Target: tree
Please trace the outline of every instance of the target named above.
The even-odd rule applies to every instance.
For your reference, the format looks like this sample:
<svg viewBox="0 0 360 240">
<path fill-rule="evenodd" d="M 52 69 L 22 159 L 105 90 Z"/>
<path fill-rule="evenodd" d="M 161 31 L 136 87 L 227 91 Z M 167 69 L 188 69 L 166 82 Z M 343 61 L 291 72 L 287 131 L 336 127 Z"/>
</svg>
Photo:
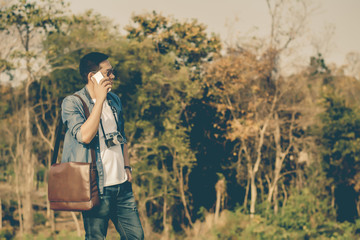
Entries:
<svg viewBox="0 0 360 240">
<path fill-rule="evenodd" d="M 136 166 L 140 175 L 134 180 L 141 188 L 138 193 L 140 201 L 139 211 L 147 211 L 150 216 L 154 211 L 163 213 L 153 217 L 153 221 L 162 221 L 162 229 L 167 236 L 171 230 L 171 222 L 176 221 L 180 224 L 192 224 L 187 187 L 189 173 L 195 159 L 188 142 L 187 129 L 182 124 L 182 115 L 187 102 L 196 94 L 196 85 L 189 78 L 188 69 L 182 68 L 178 71 L 173 70 L 173 58 L 168 55 L 164 56 L 158 53 L 154 53 L 154 48 L 150 45 L 145 46 L 141 43 L 136 43 L 141 50 L 141 54 L 149 54 L 143 61 L 136 63 L 141 75 L 141 84 L 137 85 L 135 92 L 126 104 L 130 110 L 127 120 L 128 137 L 131 148 L 130 152 L 132 160 L 136 162 Z M 148 57 L 152 59 L 151 63 L 147 61 Z M 177 210 L 181 214 L 174 214 Z M 120 85 L 120 89 L 124 87 Z"/>
<path fill-rule="evenodd" d="M 274 209 L 277 213 L 277 202 L 276 198 L 279 180 L 284 166 L 284 161 L 289 159 L 289 155 L 294 151 L 294 144 L 295 140 L 294 133 L 303 127 L 299 117 L 305 109 L 296 106 L 305 99 L 305 92 L 300 92 L 296 95 L 292 95 L 294 90 L 299 90 L 295 84 L 297 80 L 305 81 L 303 79 L 285 78 L 283 74 L 281 60 L 286 56 L 286 52 L 300 35 L 304 28 L 305 21 L 309 14 L 308 7 L 303 0 L 295 3 L 268 0 L 267 2 L 270 18 L 270 36 L 259 44 L 239 45 L 230 47 L 228 56 L 219 59 L 207 69 L 206 79 L 208 95 L 212 97 L 212 103 L 217 107 L 218 111 L 228 123 L 227 139 L 236 143 L 233 151 L 238 160 L 234 166 L 237 170 L 237 176 L 243 176 L 242 171 L 247 171 L 248 177 L 244 203 L 246 206 L 249 190 L 251 194 L 250 215 L 254 216 L 257 196 L 257 181 L 259 181 L 262 194 L 264 189 L 259 171 L 263 171 L 268 185 L 268 202 L 272 202 L 274 197 Z M 287 9 L 293 14 L 288 16 Z M 299 85 L 304 86 L 303 81 Z"/>
<path fill-rule="evenodd" d="M 323 162 L 324 168 L 327 175 L 333 182 L 335 186 L 335 197 L 338 208 L 337 209 L 338 220 L 343 221 L 345 220 L 352 221 L 358 216 L 354 210 L 356 209 L 355 202 L 356 201 L 354 188 L 355 178 L 360 169 L 360 161 L 359 157 L 360 149 L 360 118 L 359 111 L 353 107 L 347 105 L 344 100 L 330 93 L 324 97 L 326 110 L 321 116 L 323 125 L 322 128 Z"/>
<path fill-rule="evenodd" d="M 36 157 L 33 151 L 33 128 L 30 92 L 30 87 L 39 77 L 39 72 L 43 71 L 43 66 L 36 65 L 41 61 L 43 56 L 41 50 L 41 37 L 45 36 L 48 31 L 59 30 L 62 21 L 61 12 L 54 5 L 51 1 L 41 3 L 43 4 L 32 3 L 25 0 L 22 0 L 4 8 L 0 12 L 0 27 L 2 34 L 6 33 L 6 37 L 12 38 L 18 43 L 18 47 L 13 49 L 11 54 L 13 57 L 12 62 L 18 66 L 18 70 L 20 69 L 26 74 L 26 78 L 23 82 L 24 86 L 24 96 L 23 107 L 19 110 L 23 111 L 24 121 L 19 122 L 21 130 L 18 141 L 22 144 L 17 144 L 16 148 L 20 156 L 13 160 L 19 159 L 15 163 L 19 170 L 19 174 L 20 182 L 24 183 L 23 187 L 20 189 L 21 203 L 19 203 L 23 210 L 21 217 L 24 221 L 24 232 L 29 233 L 32 229 L 33 219 L 33 215 L 31 195 L 33 188 L 34 170 L 36 163 Z M 63 5 L 63 1 L 57 4 Z M 16 76 L 22 76 L 20 72 Z"/>
<path fill-rule="evenodd" d="M 130 25 L 125 28 L 128 32 L 127 38 L 139 41 L 143 41 L 146 39 L 151 39 L 154 44 L 157 51 L 162 54 L 166 54 L 171 52 L 176 55 L 175 62 L 177 67 L 185 66 L 194 67 L 198 72 L 200 67 L 201 63 L 211 61 L 214 57 L 218 55 L 221 49 L 220 39 L 213 33 L 209 38 L 205 32 L 206 28 L 205 25 L 197 22 L 197 20 L 187 21 L 182 23 L 177 20 L 163 16 L 153 11 L 152 13 L 148 13 L 141 15 L 135 15 L 131 18 L 136 25 L 134 26 Z"/>
<path fill-rule="evenodd" d="M 148 200 L 142 202 L 150 204 L 150 209 L 155 208 L 163 212 L 162 216 L 163 229 L 166 236 L 170 229 L 170 222 L 176 222 L 180 225 L 192 225 L 192 219 L 189 201 L 190 197 L 187 191 L 188 185 L 188 178 L 195 159 L 194 154 L 190 148 L 188 137 L 189 123 L 186 109 L 192 99 L 198 97 L 200 76 L 202 72 L 202 63 L 211 61 L 213 57 L 219 54 L 220 48 L 220 40 L 214 35 L 208 37 L 205 31 L 205 26 L 195 20 L 182 23 L 176 20 L 164 17 L 153 12 L 152 14 L 136 15 L 132 18 L 135 24 L 127 27 L 128 34 L 127 38 L 143 44 L 152 44 L 154 50 L 146 57 L 151 64 L 143 64 L 141 70 L 134 74 L 139 85 L 135 87 L 135 94 L 129 97 L 132 109 L 137 108 L 140 114 L 135 118 L 137 128 L 134 136 L 141 134 L 134 145 L 134 150 L 145 165 L 141 164 L 143 171 L 153 165 L 152 175 L 138 182 L 151 186 L 152 190 L 148 193 L 141 191 Z M 180 211 L 186 220 L 174 219 L 174 214 L 168 214 L 169 209 L 171 213 Z M 180 196 L 181 210 L 175 210 L 179 203 L 174 196 Z M 158 188 L 162 190 L 158 193 L 151 193 Z M 158 196 L 156 201 L 152 199 L 154 195 Z M 148 54 L 145 49 L 142 55 Z M 137 100 L 133 106 L 133 100 Z"/>
<path fill-rule="evenodd" d="M 3 137 L 1 142 L 2 154 L 1 165 L 5 165 L 5 169 L 1 169 L 5 172 L 10 173 L 7 179 L 10 183 L 15 185 L 15 189 L 17 205 L 19 214 L 19 219 L 20 235 L 22 235 L 24 230 L 23 224 L 22 213 L 21 198 L 22 196 L 20 191 L 22 190 L 20 182 L 21 179 L 19 169 L 20 171 L 20 167 L 18 163 L 20 158 L 22 157 L 22 149 L 19 145 L 24 143 L 21 143 L 21 135 L 23 132 L 23 120 L 20 116 L 19 106 L 21 106 L 21 102 L 20 95 L 23 90 L 18 88 L 17 89 L 10 86 L 5 87 L 4 86 L 0 87 L 7 92 L 1 95 L 2 109 L 2 117 L 0 121 L 1 124 L 0 133 Z M 14 173 L 14 179 L 12 178 L 11 173 Z"/>
<path fill-rule="evenodd" d="M 269 79 L 269 70 L 268 63 L 265 57 L 258 61 L 254 54 L 247 52 L 241 52 L 221 59 L 210 66 L 207 72 L 206 81 L 209 87 L 208 94 L 213 96 L 214 102 L 219 112 L 225 117 L 229 113 L 227 138 L 232 141 L 237 140 L 238 144 L 234 147 L 238 148 L 236 168 L 239 172 L 243 168 L 242 158 L 245 156 L 251 192 L 251 203 L 250 212 L 253 216 L 255 212 L 255 206 L 257 193 L 256 182 L 256 175 L 259 169 L 262 158 L 262 153 L 265 142 L 266 133 L 277 102 L 277 96 L 274 84 Z"/>
</svg>

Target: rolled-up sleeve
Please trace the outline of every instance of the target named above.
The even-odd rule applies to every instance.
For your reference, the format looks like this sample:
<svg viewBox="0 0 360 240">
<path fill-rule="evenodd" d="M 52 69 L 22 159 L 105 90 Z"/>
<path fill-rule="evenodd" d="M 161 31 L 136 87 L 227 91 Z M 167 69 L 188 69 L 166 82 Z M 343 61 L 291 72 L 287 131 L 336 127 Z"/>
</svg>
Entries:
<svg viewBox="0 0 360 240">
<path fill-rule="evenodd" d="M 72 96 L 68 96 L 63 100 L 62 105 L 62 119 L 64 124 L 66 124 L 71 134 L 78 142 L 83 143 L 80 129 L 86 120 L 84 111 L 82 105 L 82 103 L 76 97 Z"/>
</svg>

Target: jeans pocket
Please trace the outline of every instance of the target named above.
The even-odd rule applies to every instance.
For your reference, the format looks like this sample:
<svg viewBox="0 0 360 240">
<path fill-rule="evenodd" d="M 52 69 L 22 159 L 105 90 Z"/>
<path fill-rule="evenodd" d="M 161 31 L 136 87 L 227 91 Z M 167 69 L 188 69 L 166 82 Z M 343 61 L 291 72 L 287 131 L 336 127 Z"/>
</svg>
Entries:
<svg viewBox="0 0 360 240">
<path fill-rule="evenodd" d="M 132 183 L 128 181 L 126 181 L 124 185 L 126 185 L 124 187 L 126 192 L 132 192 Z"/>
</svg>

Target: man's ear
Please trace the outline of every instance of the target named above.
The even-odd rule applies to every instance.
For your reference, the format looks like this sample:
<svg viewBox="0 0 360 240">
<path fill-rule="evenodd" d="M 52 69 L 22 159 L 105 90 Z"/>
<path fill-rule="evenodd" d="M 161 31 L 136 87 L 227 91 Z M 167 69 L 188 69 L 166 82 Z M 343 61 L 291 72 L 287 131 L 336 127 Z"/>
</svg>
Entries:
<svg viewBox="0 0 360 240">
<path fill-rule="evenodd" d="M 89 81 L 93 81 L 92 76 L 93 78 L 94 74 L 93 72 L 89 72 L 87 76 L 88 82 L 89 84 Z"/>
</svg>

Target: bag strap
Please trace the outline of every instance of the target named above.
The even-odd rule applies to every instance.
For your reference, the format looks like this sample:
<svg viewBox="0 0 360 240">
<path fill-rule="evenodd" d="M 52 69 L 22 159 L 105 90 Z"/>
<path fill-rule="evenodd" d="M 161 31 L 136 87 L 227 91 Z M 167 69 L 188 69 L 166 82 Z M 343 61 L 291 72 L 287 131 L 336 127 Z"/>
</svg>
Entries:
<svg viewBox="0 0 360 240">
<path fill-rule="evenodd" d="M 63 127 L 63 123 L 60 116 L 60 118 L 56 129 L 56 137 L 54 149 L 51 162 L 51 165 L 55 164 L 57 160 L 58 153 L 60 142 L 60 141 L 62 138 Z M 61 117 L 61 114 L 60 115 Z"/>
<path fill-rule="evenodd" d="M 52 158 L 51 165 L 55 164 L 57 160 L 58 152 L 61 138 L 62 138 L 63 127 L 63 123 L 61 119 L 60 120 L 57 127 L 56 134 L 56 138 L 53 155 Z M 81 100 L 85 114 L 87 120 L 90 114 L 89 110 L 86 104 L 82 98 L 78 95 L 76 94 L 72 94 L 77 97 Z M 95 151 L 94 149 L 90 147 L 91 152 L 92 164 L 92 168 L 93 166 L 96 170 L 96 158 Z"/>
</svg>

